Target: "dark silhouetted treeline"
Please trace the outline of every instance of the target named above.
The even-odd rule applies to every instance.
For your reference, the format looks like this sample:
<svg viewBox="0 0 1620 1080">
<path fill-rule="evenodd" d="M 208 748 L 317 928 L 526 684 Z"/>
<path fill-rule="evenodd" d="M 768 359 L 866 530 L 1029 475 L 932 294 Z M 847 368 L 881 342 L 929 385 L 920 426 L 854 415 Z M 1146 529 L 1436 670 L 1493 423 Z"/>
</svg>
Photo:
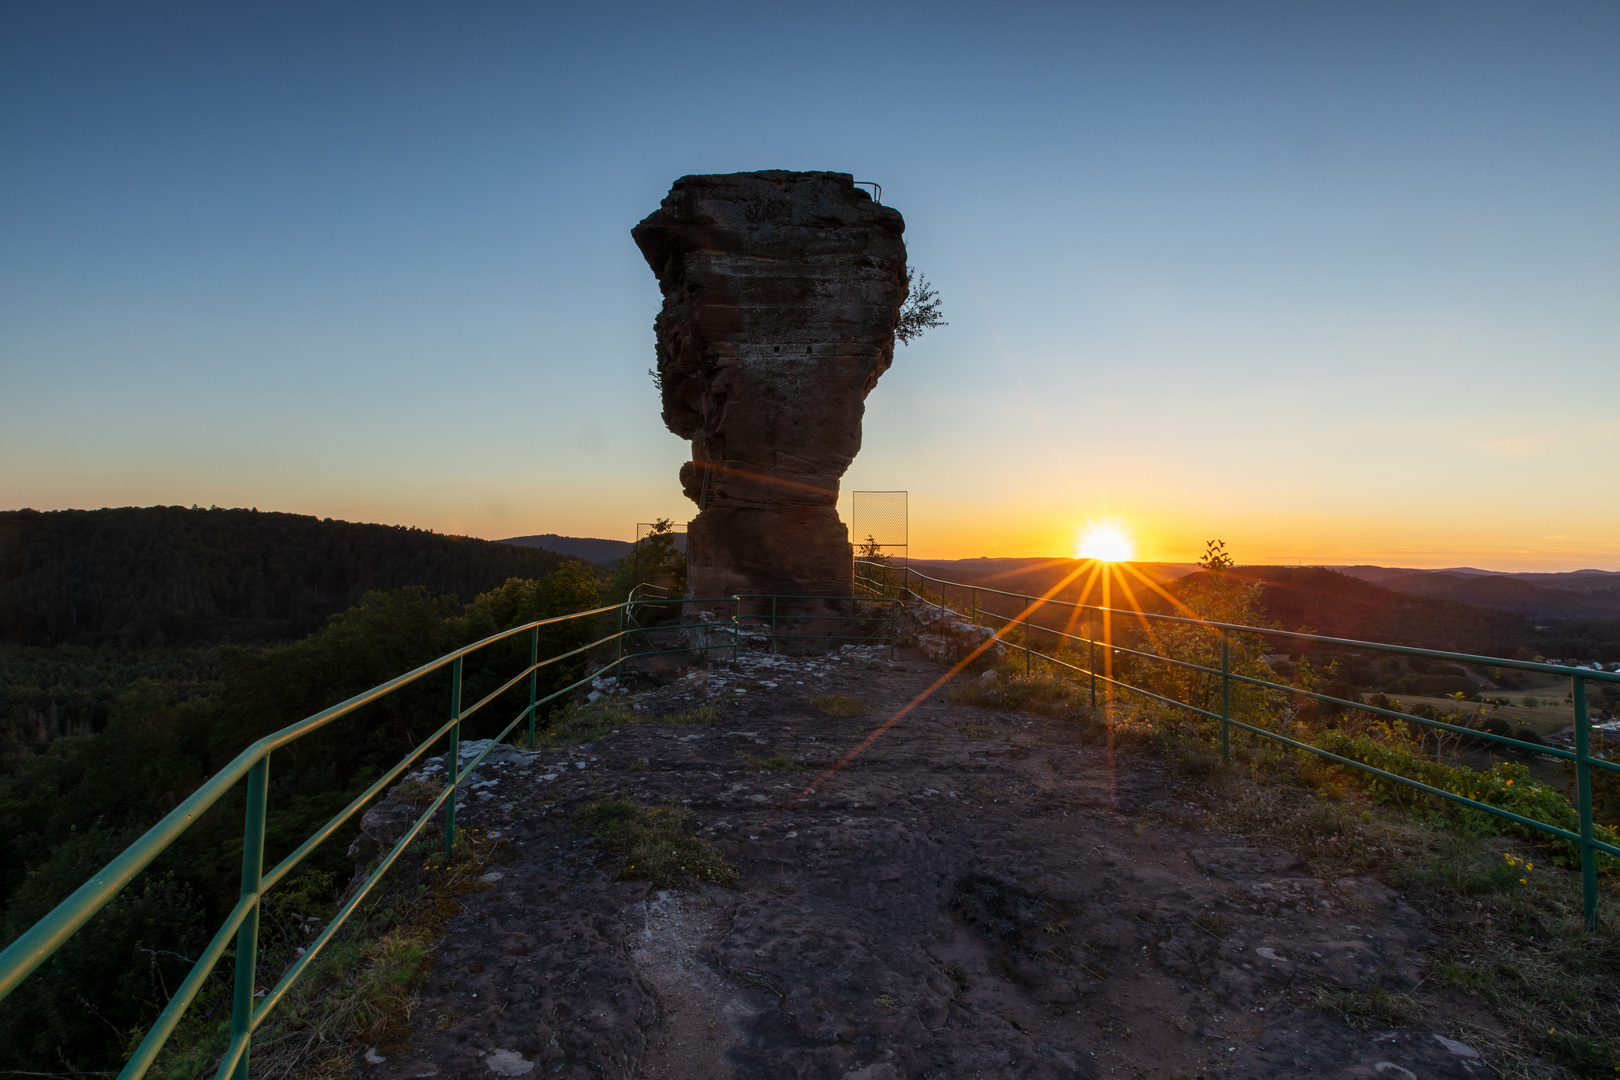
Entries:
<svg viewBox="0 0 1620 1080">
<path fill-rule="evenodd" d="M 362 524 L 246 509 L 152 507 L 42 512 L 26 510 L 0 512 L 0 642 L 13 645 L 114 644 L 137 646 L 285 641 L 312 633 L 330 616 L 355 605 L 366 592 L 416 586 L 466 602 L 512 577 L 535 578 L 555 572 L 565 559 L 549 551 L 396 526 Z"/>
</svg>

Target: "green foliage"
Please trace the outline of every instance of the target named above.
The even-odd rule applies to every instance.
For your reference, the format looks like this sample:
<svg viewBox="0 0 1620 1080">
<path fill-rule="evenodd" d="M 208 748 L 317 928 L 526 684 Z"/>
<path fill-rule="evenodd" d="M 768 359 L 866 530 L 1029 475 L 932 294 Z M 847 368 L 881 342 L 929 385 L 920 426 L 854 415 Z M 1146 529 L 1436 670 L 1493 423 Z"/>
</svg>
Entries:
<svg viewBox="0 0 1620 1080">
<path fill-rule="evenodd" d="M 807 767 L 781 754 L 777 754 L 764 758 L 760 758 L 750 755 L 745 755 L 745 760 L 750 771 L 768 772 L 779 771 L 805 771 Z"/>
<path fill-rule="evenodd" d="M 735 881 L 735 872 L 711 843 L 687 832 L 692 816 L 691 811 L 679 806 L 646 807 L 625 800 L 605 800 L 587 804 L 574 815 L 575 826 L 590 832 L 609 852 L 622 859 L 621 878 L 646 880 L 663 889 L 692 879 L 728 886 Z"/>
<path fill-rule="evenodd" d="M 661 517 L 654 522 L 648 535 L 640 537 L 629 553 L 618 562 L 602 590 L 602 604 L 622 604 L 635 591 L 635 599 L 679 598 L 685 595 L 687 584 L 686 555 L 678 546 L 674 522 Z M 633 617 L 643 624 L 678 612 L 678 605 L 650 605 L 635 607 Z"/>
<path fill-rule="evenodd" d="M 895 340 L 908 345 L 928 329 L 948 325 L 943 319 L 938 294 L 929 284 L 924 276 L 908 266 L 906 270 L 907 297 L 900 310 L 895 330 Z"/>
<path fill-rule="evenodd" d="M 40 753 L 18 756 L 0 780 L 0 895 L 7 941 L 30 926 L 254 740 L 503 628 L 595 606 L 596 576 L 573 563 L 538 581 L 512 580 L 466 605 L 419 587 L 370 594 L 303 641 L 266 649 L 221 647 L 209 667 L 210 682 L 138 678 L 114 699 L 104 731 L 57 738 Z M 0 1013 L 0 1059 L 19 1067 L 96 1069 L 118 1064 L 129 1036 L 153 1018 L 210 932 L 237 898 L 243 804 L 239 784 L 7 1001 Z M 433 673 L 278 750 L 271 760 L 266 864 L 282 858 L 443 722 L 448 713 L 448 669 Z M 270 895 L 266 924 L 286 931 L 352 873 L 345 853 L 356 826 L 350 824 L 317 849 L 298 876 Z M 462 702 L 477 702 L 529 662 L 530 635 L 520 634 L 467 658 Z M 528 704 L 526 681 L 464 724 L 464 739 L 493 735 Z M 542 657 L 594 640 L 602 628 L 583 618 L 543 630 Z M 584 656 L 540 670 L 542 694 L 580 678 Z"/>
<path fill-rule="evenodd" d="M 712 725 L 719 722 L 721 715 L 717 707 L 703 706 L 677 713 L 655 714 L 630 710 L 610 700 L 600 700 L 593 703 L 567 707 L 555 714 L 547 727 L 537 733 L 537 745 L 545 747 L 571 746 L 593 741 L 621 726 L 634 723 L 684 724 Z"/>
<path fill-rule="evenodd" d="M 1178 598 L 1184 609 L 1176 612 L 1212 622 L 1245 625 L 1264 625 L 1259 614 L 1262 589 L 1258 583 L 1227 573 L 1232 561 L 1220 541 L 1212 541 L 1205 556 L 1211 571 L 1179 583 Z M 1116 676 L 1149 691 L 1213 712 L 1221 711 L 1221 676 L 1134 657 L 1121 657 L 1116 663 Z M 1153 623 L 1138 646 L 1144 652 L 1176 659 L 1218 672 L 1222 664 L 1223 632 L 1185 623 Z M 1229 684 L 1231 717 L 1253 723 L 1269 718 L 1285 700 L 1277 692 L 1235 681 Z M 1227 634 L 1226 643 L 1231 673 L 1254 679 L 1275 679 L 1264 659 L 1267 643 L 1254 635 Z"/>
<path fill-rule="evenodd" d="M 956 680 L 946 692 L 947 701 L 1002 711 L 1025 711 L 1069 719 L 1077 718 L 1088 713 L 1089 694 L 1072 678 L 1054 672 L 1042 671 L 1024 674 L 1021 662 L 1010 661 L 1000 669 L 995 680 L 969 676 Z"/>
<path fill-rule="evenodd" d="M 1222 574 L 1234 567 L 1233 557 L 1226 550 L 1224 541 L 1217 539 L 1206 542 L 1206 553 L 1198 560 L 1198 565 L 1206 571 L 1218 574 Z"/>
<path fill-rule="evenodd" d="M 1483 771 L 1443 763 L 1421 756 L 1403 722 L 1371 724 L 1368 729 L 1355 734 L 1339 730 L 1323 731 L 1314 744 L 1334 753 L 1410 779 L 1573 832 L 1579 832 L 1579 814 L 1560 791 L 1531 778 L 1528 767 L 1518 762 L 1498 763 Z M 1462 807 L 1452 811 L 1471 819 L 1483 830 L 1509 833 L 1548 845 L 1556 854 L 1555 859 L 1571 866 L 1579 863 L 1579 845 L 1477 810 Z M 1407 786 L 1360 772 L 1351 775 L 1379 801 L 1392 801 L 1408 805 L 1426 805 L 1430 797 Z M 1614 829 L 1600 825 L 1594 827 L 1597 838 L 1612 845 L 1620 842 Z M 1620 859 L 1599 853 L 1599 868 L 1606 872 L 1620 870 Z M 1448 811 L 1457 804 L 1445 804 Z"/>
<path fill-rule="evenodd" d="M 808 699 L 811 706 L 825 715 L 840 718 L 853 718 L 863 715 L 866 711 L 866 706 L 857 698 L 849 694 L 835 693 L 813 695 Z"/>
</svg>

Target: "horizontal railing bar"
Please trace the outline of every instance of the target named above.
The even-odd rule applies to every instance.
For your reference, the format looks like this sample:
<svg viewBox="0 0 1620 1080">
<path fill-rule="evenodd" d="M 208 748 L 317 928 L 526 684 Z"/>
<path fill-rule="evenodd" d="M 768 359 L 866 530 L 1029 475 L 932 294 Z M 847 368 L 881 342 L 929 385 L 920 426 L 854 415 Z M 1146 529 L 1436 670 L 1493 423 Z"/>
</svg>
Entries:
<svg viewBox="0 0 1620 1080">
<path fill-rule="evenodd" d="M 1516 822 L 1577 843 L 1582 843 L 1579 835 L 1549 824 L 1396 774 L 1232 718 L 1224 718 L 1219 714 L 1142 689 L 1099 674 L 1097 679 L 1124 689 L 1215 720 L 1220 720 L 1262 736 L 1335 761 Z M 1620 856 L 1620 848 L 1593 839 L 1593 847 Z M 1080 672 L 1094 674 L 1076 666 L 1038 652 L 1042 658 Z"/>
<path fill-rule="evenodd" d="M 333 833 L 393 779 L 403 772 L 456 724 L 457 720 L 452 718 L 363 792 L 342 811 L 261 878 L 261 890 L 267 892 L 316 847 Z"/>
<path fill-rule="evenodd" d="M 1229 723 L 1266 737 L 1335 761 L 1474 808 L 1580 844 L 1582 840 L 1579 834 L 1482 802 L 1381 769 L 1234 719 L 1228 719 Z M 1593 839 L 1592 847 L 1620 856 L 1620 848 Z"/>
<path fill-rule="evenodd" d="M 185 1012 L 229 945 L 241 924 L 259 903 L 263 889 L 259 892 L 242 897 L 193 966 L 118 1075 L 118 1080 L 137 1080 L 148 1071 Z"/>
<path fill-rule="evenodd" d="M 1225 623 L 1194 618 L 1080 604 L 999 590 L 986 586 L 970 585 L 933 578 L 907 568 L 906 572 L 926 581 L 1000 596 L 1086 611 L 1173 622 L 1209 629 L 1317 642 L 1350 648 L 1369 649 L 1399 654 L 1532 671 L 1568 678 L 1581 678 L 1599 681 L 1620 682 L 1620 672 L 1608 672 L 1526 661 L 1339 638 L 1300 632 Z"/>
<path fill-rule="evenodd" d="M 1036 625 L 1034 629 L 1068 640 L 1100 645 L 1115 652 L 1152 660 L 1218 677 L 1227 675 L 1234 680 L 1257 686 L 1337 704 L 1367 712 L 1467 735 L 1534 753 L 1570 760 L 1579 760 L 1574 752 L 1545 744 L 1532 743 L 1480 729 L 1459 726 L 1421 716 L 1339 698 L 1296 687 L 1211 668 L 1174 658 L 1090 639 L 1053 628 Z M 1558 665 L 1538 665 L 1564 677 L 1587 678 L 1581 669 L 1565 669 Z M 1589 765 L 1620 773 L 1620 764 L 1600 758 L 1588 758 Z M 980 612 L 1014 626 L 1025 624 L 1022 619 L 983 610 Z M 1139 613 L 1110 608 L 1106 609 L 1086 607 L 1082 610 L 1096 610 L 1132 615 Z M 1237 624 L 1204 623 L 1199 624 L 1233 631 Z M 1329 639 L 1307 634 L 1312 640 L 1341 641 L 1346 639 Z M 1463 657 L 1467 654 L 1438 653 L 1440 657 Z M 1023 595 L 990 590 L 1010 597 Z M 1363 643 L 1375 647 L 1384 647 L 1373 643 Z M 1127 684 L 1121 684 L 1133 690 L 1138 689 Z M 980 588 L 976 586 L 959 586 L 965 588 Z M 1194 620 L 1177 619 L 1183 623 Z M 1037 651 L 1035 655 L 1047 657 Z"/>
<path fill-rule="evenodd" d="M 1546 744 L 1537 744 L 1496 734 L 1483 729 L 1476 729 L 1369 704 L 1356 702 L 1316 692 L 1258 679 L 1232 672 L 1229 677 L 1234 681 L 1278 690 L 1344 706 L 1407 722 L 1415 722 L 1426 726 L 1499 743 L 1539 754 L 1576 761 L 1578 756 L 1572 751 Z M 1592 758 L 1591 764 L 1600 764 L 1620 771 L 1619 765 Z"/>
<path fill-rule="evenodd" d="M 461 720 L 469 717 L 516 685 L 532 673 L 555 662 L 571 657 L 621 637 L 626 633 L 621 631 L 604 637 L 568 652 L 531 665 L 500 687 L 472 706 L 462 711 L 456 719 Z"/>
<path fill-rule="evenodd" d="M 532 629 L 617 610 L 618 604 L 583 612 L 531 622 L 490 636 L 448 654 L 255 741 L 121 853 L 9 945 L 0 955 L 0 1000 L 9 993 L 135 877 L 269 752 L 325 725 L 484 646 Z"/>
<path fill-rule="evenodd" d="M 408 831 L 402 836 L 350 899 L 332 918 L 324 929 L 287 970 L 275 986 L 253 1012 L 249 1030 L 256 1030 L 268 1018 L 268 1014 L 285 995 L 298 976 L 322 951 L 336 932 L 371 891 L 397 859 L 399 855 L 422 830 L 460 783 L 459 777 L 457 784 L 446 784 Z M 218 1076 L 229 1076 L 222 1068 Z"/>
</svg>

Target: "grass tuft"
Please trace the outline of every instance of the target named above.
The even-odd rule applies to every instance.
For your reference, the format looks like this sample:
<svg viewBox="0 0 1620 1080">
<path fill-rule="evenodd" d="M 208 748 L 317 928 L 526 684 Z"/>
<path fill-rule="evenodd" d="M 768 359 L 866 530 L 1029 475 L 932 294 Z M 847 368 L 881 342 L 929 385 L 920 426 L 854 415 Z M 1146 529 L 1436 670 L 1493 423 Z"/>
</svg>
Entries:
<svg viewBox="0 0 1620 1080">
<path fill-rule="evenodd" d="M 574 814 L 574 825 L 591 833 L 604 848 L 622 860 L 620 878 L 651 881 L 656 887 L 666 888 L 691 880 L 706 881 L 725 886 L 733 884 L 737 875 L 713 844 L 686 831 L 693 814 L 680 806 L 647 807 L 625 800 L 600 800 L 584 806 Z"/>
<path fill-rule="evenodd" d="M 624 725 L 639 723 L 713 725 L 721 719 L 720 710 L 711 706 L 704 706 L 681 712 L 657 715 L 631 709 L 617 703 L 600 701 L 566 709 L 555 715 L 545 729 L 536 733 L 536 745 L 540 747 L 565 747 L 593 741 Z"/>
<path fill-rule="evenodd" d="M 866 711 L 866 707 L 860 700 L 849 694 L 830 693 L 811 696 L 808 703 L 826 716 L 841 718 L 851 718 L 863 715 Z"/>
<path fill-rule="evenodd" d="M 804 771 L 807 767 L 781 754 L 777 754 L 767 758 L 759 758 L 749 755 L 745 755 L 748 770 L 765 772 L 778 771 Z"/>
</svg>

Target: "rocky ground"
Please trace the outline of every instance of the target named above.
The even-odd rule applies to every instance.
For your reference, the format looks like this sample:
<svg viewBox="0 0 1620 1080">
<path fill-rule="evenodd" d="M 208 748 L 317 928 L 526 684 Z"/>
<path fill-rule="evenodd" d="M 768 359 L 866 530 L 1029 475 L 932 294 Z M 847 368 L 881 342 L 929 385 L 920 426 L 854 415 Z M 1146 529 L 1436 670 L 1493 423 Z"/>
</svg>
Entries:
<svg viewBox="0 0 1620 1080">
<path fill-rule="evenodd" d="M 1113 752 L 1062 722 L 1031 715 L 997 714 L 931 696 L 809 796 L 798 798 L 823 771 L 944 674 L 937 664 L 854 649 L 832 658 L 749 656 L 617 701 L 647 722 L 625 723 L 587 746 L 532 753 L 502 748 L 475 780 L 461 822 L 510 841 L 512 854 L 449 925 L 404 1044 L 367 1053 L 369 1075 L 402 1077 L 825 1078 L 832 1080 L 969 1077 L 1354 1077 L 1433 1080 L 1491 1076 L 1473 1049 L 1425 1029 L 1360 1032 L 1306 1005 L 1318 987 L 1410 989 L 1430 940 L 1418 914 L 1375 879 L 1317 880 L 1290 852 L 1253 846 L 1209 827 L 1210 805 L 1168 781 L 1152 758 Z M 570 823 L 580 804 L 608 796 L 685 804 L 737 871 L 736 885 L 660 890 L 618 877 L 618 863 Z M 858 719 L 825 716 L 809 699 L 827 693 L 851 694 L 867 708 Z M 720 709 L 715 725 L 656 721 L 707 704 Z M 758 763 L 781 756 L 806 769 L 758 771 Z"/>
</svg>

